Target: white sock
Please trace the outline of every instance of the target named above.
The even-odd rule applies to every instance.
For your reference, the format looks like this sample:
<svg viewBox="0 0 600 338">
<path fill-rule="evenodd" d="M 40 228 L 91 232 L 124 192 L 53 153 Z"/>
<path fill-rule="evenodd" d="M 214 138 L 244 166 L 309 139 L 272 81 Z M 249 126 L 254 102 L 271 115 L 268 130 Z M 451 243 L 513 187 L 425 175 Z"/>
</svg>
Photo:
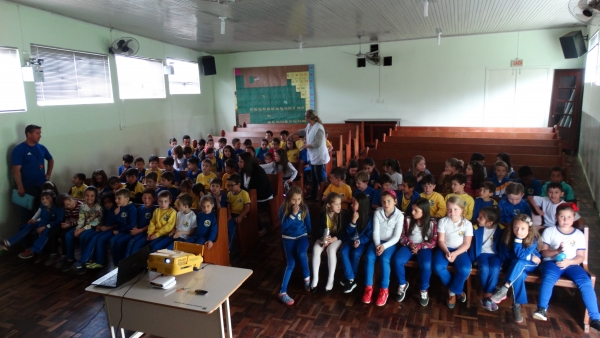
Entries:
<svg viewBox="0 0 600 338">
<path fill-rule="evenodd" d="M 455 293 L 451 291 L 449 291 L 449 294 L 451 297 L 456 295 L 455 294 Z"/>
</svg>

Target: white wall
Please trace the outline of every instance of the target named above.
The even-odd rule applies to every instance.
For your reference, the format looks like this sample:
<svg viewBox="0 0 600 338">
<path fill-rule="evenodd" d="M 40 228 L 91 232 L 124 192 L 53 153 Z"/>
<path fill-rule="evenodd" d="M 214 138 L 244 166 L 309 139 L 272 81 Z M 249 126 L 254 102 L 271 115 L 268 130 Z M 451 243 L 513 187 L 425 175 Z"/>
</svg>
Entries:
<svg viewBox="0 0 600 338">
<path fill-rule="evenodd" d="M 580 139 L 579 154 L 580 160 L 590 187 L 597 209 L 600 209 L 600 156 L 598 155 L 600 152 L 600 87 L 595 85 L 586 84 L 584 88 L 582 111 L 582 122 Z M 600 27 L 591 25 L 588 29 L 588 36 L 591 37 Z"/>
<path fill-rule="evenodd" d="M 24 140 L 24 127 L 30 123 L 42 126 L 42 144 L 48 147 L 56 162 L 53 179 L 62 192 L 70 187 L 73 173 L 82 172 L 89 176 L 97 168 L 104 168 L 109 175 L 115 172 L 123 154 L 127 152 L 147 158 L 154 153 L 165 157 L 168 138 L 190 134 L 193 139 L 214 131 L 214 108 L 212 78 L 201 77 L 201 95 L 167 95 L 167 99 L 135 100 L 119 101 L 116 69 L 114 60 L 111 56 L 111 73 L 115 103 L 109 104 L 39 107 L 36 103 L 35 83 L 25 83 L 28 112 L 0 114 L 0 147 L 6 154 L 5 160 L 0 163 L 0 236 L 12 235 L 17 228 L 17 209 L 10 201 L 10 190 L 13 186 L 12 169 L 10 162 L 10 153 L 13 147 Z M 0 46 L 18 47 L 20 53 L 30 50 L 30 43 L 76 50 L 107 54 L 108 47 L 114 38 L 133 35 L 93 25 L 34 9 L 0 1 Z M 201 54 L 195 51 L 136 36 L 140 44 L 139 56 L 161 59 L 169 57 L 196 61 Z M 119 123 L 126 127 L 120 131 Z"/>
<path fill-rule="evenodd" d="M 275 51 L 236 53 L 216 56 L 217 74 L 214 79 L 216 124 L 218 128 L 228 130 L 235 124 L 234 91 L 234 68 L 306 64 L 315 64 L 315 103 L 318 114 L 326 122 L 339 122 L 349 118 L 401 118 L 403 125 L 418 125 L 475 126 L 483 124 L 485 80 L 486 69 L 510 68 L 510 60 L 518 57 L 524 60 L 524 67 L 547 67 L 551 70 L 559 68 L 580 68 L 584 66 L 582 59 L 568 60 L 564 59 L 558 38 L 573 29 L 553 29 L 521 32 L 457 37 L 443 37 L 439 47 L 433 39 L 380 43 L 381 55 L 393 57 L 393 67 L 378 67 L 367 64 L 367 68 L 356 68 L 355 58 L 342 52 L 358 53 L 358 45 L 352 46 L 317 48 L 304 48 L 301 54 L 298 49 Z M 385 103 L 370 103 L 377 98 L 383 99 Z M 363 44 L 363 51 L 369 47 Z"/>
</svg>

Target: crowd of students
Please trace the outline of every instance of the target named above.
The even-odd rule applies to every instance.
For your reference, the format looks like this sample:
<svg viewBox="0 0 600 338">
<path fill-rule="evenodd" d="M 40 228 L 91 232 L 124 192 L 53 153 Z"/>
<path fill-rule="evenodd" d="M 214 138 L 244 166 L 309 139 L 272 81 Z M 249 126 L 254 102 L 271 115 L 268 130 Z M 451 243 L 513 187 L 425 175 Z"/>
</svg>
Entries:
<svg viewBox="0 0 600 338">
<path fill-rule="evenodd" d="M 452 158 L 446 161 L 444 172 L 436 179 L 426 168 L 426 159 L 419 155 L 412 159 L 409 170 L 403 177 L 398 160 L 388 159 L 383 162 L 383 174 L 379 173 L 372 158 L 364 159 L 361 171 L 357 160 L 350 161 L 346 168 L 334 168 L 330 174 L 330 184 L 318 198 L 324 205 L 315 227 L 318 235 L 312 246 L 312 273 L 309 267 L 308 256 L 313 228 L 303 189 L 295 185 L 288 186 L 284 202 L 279 210 L 283 246 L 287 263 L 279 295 L 283 304 L 292 305 L 294 301 L 286 290 L 296 262 L 302 267 L 304 288 L 309 292 L 318 293 L 321 256 L 326 251 L 329 274 L 323 290 L 331 291 L 334 285 L 338 251 L 342 259 L 344 275 L 340 281 L 345 293 L 353 292 L 360 278 L 365 285 L 362 302 L 369 305 L 373 300 L 375 263 L 379 262 L 381 278 L 375 304 L 380 307 L 387 303 L 392 267 L 399 285 L 394 297 L 399 303 L 405 299 L 409 286 L 404 265 L 414 258 L 420 269 L 418 295 L 421 305 L 426 306 L 429 301 L 428 287 L 432 273 L 436 274 L 448 291 L 447 304 L 452 309 L 457 302 L 466 302 L 464 286 L 473 266 L 477 266 L 482 289 L 481 305 L 487 310 L 494 312 L 512 287 L 514 321 L 522 322 L 521 305 L 527 303 L 525 281 L 527 274 L 539 269 L 542 277 L 538 307 L 532 317 L 546 321 L 549 301 L 555 281 L 562 276 L 572 279 L 580 289 L 594 329 L 600 329 L 600 315 L 595 294 L 589 277 L 581 266 L 586 248 L 584 234 L 574 226 L 579 217 L 572 188 L 565 181 L 563 168 L 552 168 L 548 182 L 543 185 L 533 175 L 530 167 L 520 167 L 517 180 L 508 154 L 500 153 L 488 175 L 483 155 L 475 153 L 465 168 L 462 161 Z M 194 150 L 189 136 L 183 136 L 181 147 L 175 138 L 169 140 L 170 147 L 163 161 L 164 170 L 159 169 L 159 156 L 149 156 L 147 168 L 144 158 L 125 154 L 117 175 L 109 177 L 100 169 L 93 172 L 89 187 L 84 173 L 75 174 L 70 192 L 59 194 L 54 183 L 46 182 L 42 188 L 40 209 L 13 237 L 2 240 L 2 249 L 7 250 L 21 242 L 28 248 L 18 256 L 25 259 L 36 257 L 36 261 L 80 274 L 105 266 L 108 246 L 115 264 L 148 244 L 152 251 L 173 247 L 176 240 L 206 245 L 209 250 L 218 238 L 216 212 L 220 208 L 227 208 L 229 246 L 230 250 L 237 229 L 250 210 L 249 193 L 244 189 L 243 158 L 255 157 L 266 173 L 282 173 L 285 181 L 291 183 L 301 175 L 293 164 L 301 160 L 310 171 L 302 139 L 294 140 L 283 130 L 278 139 L 268 130 L 259 148 L 253 149 L 251 141 L 218 139 L 216 149 L 213 139 L 201 140 Z M 364 254 L 364 276 L 358 276 L 360 260 Z M 80 259 L 74 256 L 77 241 L 82 249 Z M 499 283 L 500 271 L 504 269 L 507 276 Z M 454 265 L 456 273 L 452 274 L 446 267 Z"/>
</svg>

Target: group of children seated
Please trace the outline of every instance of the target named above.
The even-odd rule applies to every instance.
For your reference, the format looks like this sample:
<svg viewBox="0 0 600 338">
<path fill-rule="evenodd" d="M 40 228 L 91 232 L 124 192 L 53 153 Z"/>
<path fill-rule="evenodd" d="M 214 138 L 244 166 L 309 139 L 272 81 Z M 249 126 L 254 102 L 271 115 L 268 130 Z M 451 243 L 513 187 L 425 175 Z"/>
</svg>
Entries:
<svg viewBox="0 0 600 338">
<path fill-rule="evenodd" d="M 447 159 L 444 171 L 437 180 L 426 168 L 425 158 L 416 155 L 404 177 L 397 160 L 389 158 L 383 162 L 384 174 L 379 174 L 372 158 L 364 159 L 363 170 L 359 170 L 357 161 L 352 159 L 346 168 L 334 168 L 330 174 L 330 184 L 322 193 L 323 208 L 316 226 L 317 237 L 312 246 L 312 274 L 307 257 L 313 227 L 302 187 L 291 185 L 278 212 L 287 264 L 279 295 L 281 302 L 291 306 L 295 301 L 287 294 L 287 286 L 296 262 L 302 267 L 305 291 L 317 293 L 321 255 L 326 250 L 329 271 L 324 290 L 330 292 L 334 285 L 338 250 L 342 259 L 344 275 L 340 282 L 346 294 L 356 289 L 360 259 L 365 254 L 363 303 L 371 304 L 374 292 L 373 279 L 377 260 L 381 270 L 380 288 L 375 303 L 379 306 L 385 305 L 389 295 L 390 276 L 393 266 L 399 285 L 394 299 L 403 302 L 409 287 L 404 267 L 410 259 L 415 259 L 420 270 L 418 299 L 423 307 L 429 304 L 429 284 L 432 272 L 436 274 L 448 291 L 447 304 L 452 309 L 457 302 L 466 302 L 464 286 L 473 266 L 477 266 L 482 288 L 481 304 L 487 310 L 495 312 L 512 287 L 514 321 L 522 322 L 521 305 L 527 303 L 525 281 L 528 273 L 538 270 L 542 276 L 538 308 L 532 317 L 546 321 L 548 305 L 554 284 L 562 276 L 573 280 L 580 289 L 594 329 L 600 329 L 600 315 L 595 294 L 589 277 L 581 265 L 587 248 L 583 233 L 574 226 L 579 218 L 572 188 L 565 181 L 563 168 L 552 168 L 549 182 L 543 185 L 533 177 L 531 167 L 521 167 L 516 181 L 508 154 L 499 154 L 488 178 L 482 154 L 475 153 L 463 173 L 462 160 Z M 19 257 L 45 261 L 45 265 L 79 273 L 105 266 L 108 246 L 115 264 L 148 244 L 152 251 L 173 247 L 175 240 L 206 245 L 209 250 L 218 239 L 216 210 L 227 207 L 229 249 L 237 228 L 251 208 L 249 194 L 242 189 L 235 156 L 246 150 L 261 160 L 266 171 L 284 171 L 284 179 L 293 181 L 298 174 L 291 164 L 303 157 L 296 151 L 300 146 L 282 131 L 280 140 L 268 132 L 259 149 L 254 150 L 250 142 L 242 151 L 240 140 L 234 139 L 231 146 L 222 138 L 216 151 L 212 139 L 192 150 L 189 135 L 183 138 L 184 147 L 178 146 L 175 139 L 170 140 L 171 148 L 163 162 L 164 170 L 158 169 L 159 157 L 150 155 L 147 169 L 144 159 L 125 154 L 117 176 L 108 177 L 103 170 L 93 171 L 91 186 L 85 186 L 85 174 L 75 174 L 69 194 L 59 194 L 53 183 L 47 181 L 42 188 L 40 209 L 28 223 L 21 225 L 18 234 L 1 242 L 4 251 L 22 241 L 27 248 Z M 77 241 L 82 249 L 80 259 L 74 256 Z M 500 270 L 505 270 L 505 276 L 499 285 Z M 540 218 L 539 225 L 531 221 L 536 214 Z M 449 273 L 447 266 L 454 265 L 456 273 Z M 183 180 L 180 171 L 187 171 Z"/>
</svg>

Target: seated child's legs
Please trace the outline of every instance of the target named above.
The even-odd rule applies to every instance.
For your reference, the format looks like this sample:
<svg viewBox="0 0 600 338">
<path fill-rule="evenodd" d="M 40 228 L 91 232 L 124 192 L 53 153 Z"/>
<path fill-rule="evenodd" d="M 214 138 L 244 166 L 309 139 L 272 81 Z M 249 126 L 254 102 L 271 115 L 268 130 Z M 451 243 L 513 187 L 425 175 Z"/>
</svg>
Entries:
<svg viewBox="0 0 600 338">
<path fill-rule="evenodd" d="M 452 277 L 450 273 L 447 268 L 449 264 L 444 252 L 439 249 L 434 252 L 433 258 L 433 269 L 435 273 L 439 276 L 444 286 L 449 287 Z"/>
<path fill-rule="evenodd" d="M 167 236 L 163 236 L 151 241 L 149 245 L 150 245 L 150 252 L 155 252 L 159 250 L 167 248 L 170 244 L 174 241 L 172 237 Z"/>
<path fill-rule="evenodd" d="M 330 290 L 333 288 L 334 278 L 336 268 L 337 264 L 337 252 L 341 246 L 343 242 L 339 239 L 329 244 L 326 249 L 327 250 L 328 264 L 328 279 L 326 287 L 326 290 Z"/>
<path fill-rule="evenodd" d="M 76 229 L 74 228 L 67 232 L 65 236 L 65 240 L 66 252 L 63 252 L 63 255 L 67 255 L 66 256 L 69 261 L 73 261 L 74 259 L 75 243 L 75 238 L 74 234 Z M 81 242 L 81 237 L 83 234 L 82 232 L 79 237 Z M 83 244 L 80 245 L 83 247 Z"/>
<path fill-rule="evenodd" d="M 412 252 L 409 248 L 405 246 L 401 246 L 397 251 L 394 256 L 393 260 L 395 268 L 399 283 L 399 285 L 405 285 L 406 283 L 405 268 L 405 264 L 409 261 L 412 256 Z"/>
<path fill-rule="evenodd" d="M 456 257 L 454 262 L 454 266 L 457 272 L 450 284 L 449 289 L 456 294 L 460 295 L 463 291 L 465 282 L 469 276 L 471 269 L 471 261 L 467 253 L 465 252 Z"/>
<path fill-rule="evenodd" d="M 189 236 L 185 241 L 189 243 L 193 243 L 197 244 L 204 245 L 205 242 L 206 244 L 207 239 L 203 237 L 199 237 Z"/>
<path fill-rule="evenodd" d="M 121 259 L 125 258 L 128 243 L 132 238 L 131 234 L 127 233 L 120 233 L 111 239 L 111 247 L 113 258 L 113 262 L 116 266 L 120 261 Z"/>
<path fill-rule="evenodd" d="M 97 241 L 104 232 L 98 232 L 94 230 L 87 230 L 79 236 L 85 236 L 82 238 L 80 238 L 81 250 L 81 257 L 78 263 L 84 264 L 90 260 L 95 254 L 96 247 Z M 89 231 L 89 235 L 84 233 L 88 233 Z"/>
<path fill-rule="evenodd" d="M 512 285 L 514 297 L 514 303 L 519 304 L 526 304 L 528 303 L 525 285 L 525 280 L 528 274 L 536 269 L 537 269 L 537 265 L 530 260 L 518 259 L 514 259 L 510 264 L 506 273 L 506 277 L 504 283 L 509 283 L 511 287 Z"/>
<path fill-rule="evenodd" d="M 543 261 L 540 265 L 542 279 L 540 287 L 538 303 L 538 307 L 542 308 L 547 309 L 552 293 L 552 291 L 557 280 L 561 277 L 565 270 L 561 270 L 556 264 L 555 261 Z"/>
<path fill-rule="evenodd" d="M 577 285 L 580 290 L 582 295 L 583 301 L 589 313 L 589 317 L 593 320 L 600 320 L 600 314 L 598 308 L 598 304 L 596 295 L 589 276 L 585 270 L 581 266 L 577 265 L 573 265 L 565 269 L 563 273 L 563 276 L 573 281 Z"/>
<path fill-rule="evenodd" d="M 377 258 L 374 242 L 371 242 L 368 247 L 366 251 L 365 274 L 365 285 L 368 286 L 372 286 L 373 284 L 373 278 L 374 272 L 375 262 Z"/>
<path fill-rule="evenodd" d="M 391 246 L 384 250 L 384 251 L 379 257 L 381 269 L 382 276 L 381 283 L 381 288 L 388 288 L 389 286 L 391 268 L 390 266 L 390 262 L 396 250 L 396 246 Z"/>
<path fill-rule="evenodd" d="M 319 277 L 319 269 L 321 261 L 321 255 L 324 250 L 324 248 L 320 245 L 320 241 L 318 240 L 314 243 L 313 248 L 313 255 L 312 260 L 313 276 L 312 280 L 311 287 L 314 288 L 318 285 Z"/>
<path fill-rule="evenodd" d="M 493 293 L 498 282 L 499 272 L 500 274 L 501 261 L 499 257 L 494 254 L 483 253 L 477 258 L 478 268 L 478 272 L 481 282 L 483 294 Z"/>
<path fill-rule="evenodd" d="M 361 243 L 358 247 L 353 249 L 351 254 L 351 258 L 352 268 L 354 276 L 356 276 L 358 272 L 359 265 L 361 257 L 368 247 L 369 243 L 365 243 Z"/>
<path fill-rule="evenodd" d="M 417 261 L 419 265 L 421 277 L 420 280 L 421 285 L 420 286 L 423 291 L 428 289 L 431 275 L 432 273 L 432 249 L 428 249 L 424 248 L 419 250 L 417 254 Z"/>
<path fill-rule="evenodd" d="M 147 238 L 147 232 L 143 232 L 136 235 L 130 239 L 127 245 L 127 249 L 125 257 L 127 257 L 136 252 L 148 243 Z"/>
<path fill-rule="evenodd" d="M 96 241 L 95 252 L 95 257 L 94 262 L 100 265 L 105 265 L 107 253 L 106 251 L 110 240 L 114 235 L 113 230 L 101 232 Z"/>
<path fill-rule="evenodd" d="M 22 241 L 31 233 L 37 229 L 38 225 L 37 221 L 36 223 L 28 224 L 26 223 L 20 226 L 19 232 L 13 236 L 8 239 L 10 246 L 12 246 Z"/>
<path fill-rule="evenodd" d="M 45 228 L 39 236 L 35 241 L 32 248 L 33 252 L 38 253 L 42 253 L 45 247 L 48 242 L 51 229 Z"/>
<path fill-rule="evenodd" d="M 354 273 L 352 268 L 351 255 L 353 247 L 351 241 L 348 241 L 343 244 L 341 249 L 340 250 L 340 254 L 342 259 L 342 263 L 344 268 L 344 272 L 345 278 L 349 280 L 353 280 L 354 278 Z"/>
</svg>

